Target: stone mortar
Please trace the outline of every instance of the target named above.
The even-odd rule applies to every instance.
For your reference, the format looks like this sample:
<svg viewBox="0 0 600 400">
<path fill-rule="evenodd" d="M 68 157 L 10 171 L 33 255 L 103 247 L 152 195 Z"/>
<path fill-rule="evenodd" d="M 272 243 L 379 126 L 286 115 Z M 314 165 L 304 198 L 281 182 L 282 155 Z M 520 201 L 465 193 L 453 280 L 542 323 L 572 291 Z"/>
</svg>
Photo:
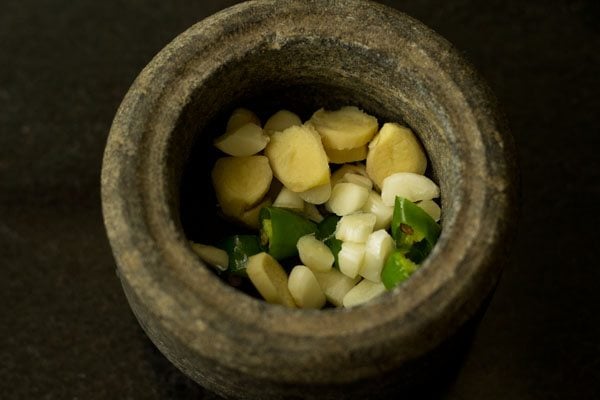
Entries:
<svg viewBox="0 0 600 400">
<path fill-rule="evenodd" d="M 106 148 L 102 174 L 102 198 L 105 223 L 124 290 L 132 309 L 146 333 L 169 360 L 203 386 L 228 398 L 349 398 L 381 397 L 430 384 L 446 368 L 456 368 L 457 340 L 491 295 L 507 257 L 507 246 L 516 206 L 516 173 L 512 140 L 487 87 L 450 44 L 420 22 L 382 5 L 359 0 L 259 1 L 238 4 L 194 25 L 162 50 L 137 77 L 116 114 Z M 257 300 L 225 284 L 200 262 L 187 244 L 189 235 L 210 237 L 224 230 L 213 205 L 205 206 L 194 199 L 211 199 L 210 169 L 216 154 L 210 144 L 232 109 L 241 105 L 255 108 L 262 118 L 283 107 L 298 112 L 305 118 L 318 107 L 335 107 L 346 104 L 356 105 L 386 121 L 404 121 L 418 134 L 431 160 L 430 172 L 441 185 L 444 230 L 436 247 L 421 269 L 402 285 L 366 305 L 354 309 L 290 310 Z"/>
</svg>

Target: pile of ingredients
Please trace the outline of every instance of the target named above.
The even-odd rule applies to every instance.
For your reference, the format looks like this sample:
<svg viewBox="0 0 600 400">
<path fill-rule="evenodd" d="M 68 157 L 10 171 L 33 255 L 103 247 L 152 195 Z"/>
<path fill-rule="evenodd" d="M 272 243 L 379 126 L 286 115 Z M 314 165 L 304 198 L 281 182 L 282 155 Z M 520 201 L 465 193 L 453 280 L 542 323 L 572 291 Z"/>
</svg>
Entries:
<svg viewBox="0 0 600 400">
<path fill-rule="evenodd" d="M 380 129 L 376 118 L 352 105 L 333 111 L 319 109 L 304 124 L 294 112 L 282 110 L 271 116 L 264 125 L 254 113 L 246 109 L 236 109 L 229 118 L 224 134 L 214 140 L 214 146 L 227 155 L 217 160 L 212 171 L 212 182 L 222 215 L 229 220 L 256 230 L 256 234 L 240 234 L 227 238 L 218 245 L 191 243 L 193 249 L 205 263 L 213 267 L 221 276 L 247 278 L 267 302 L 292 307 L 320 309 L 325 306 L 352 307 L 368 301 L 403 282 L 416 271 L 431 251 L 440 234 L 440 208 L 434 199 L 439 197 L 439 187 L 426 176 L 427 157 L 418 139 L 410 129 L 397 123 L 385 123 Z"/>
</svg>

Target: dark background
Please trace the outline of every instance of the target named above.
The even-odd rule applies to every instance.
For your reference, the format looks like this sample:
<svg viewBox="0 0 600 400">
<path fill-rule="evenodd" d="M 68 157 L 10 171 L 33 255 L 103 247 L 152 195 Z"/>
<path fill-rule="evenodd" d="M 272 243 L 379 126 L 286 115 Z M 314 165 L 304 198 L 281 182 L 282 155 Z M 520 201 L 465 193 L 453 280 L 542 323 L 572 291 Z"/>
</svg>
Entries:
<svg viewBox="0 0 600 400">
<path fill-rule="evenodd" d="M 215 398 L 183 376 L 154 348 L 134 319 L 120 287 L 102 223 L 99 195 L 99 177 L 103 148 L 115 110 L 137 73 L 162 47 L 193 23 L 235 1 L 1 0 L 0 11 L 0 398 L 102 399 L 106 398 L 167 399 Z M 522 181 L 521 220 L 513 229 L 517 239 L 512 258 L 456 379 L 444 399 L 531 399 L 600 398 L 600 266 L 597 249 L 599 191 L 597 146 L 600 79 L 600 9 L 598 1 L 385 1 L 417 18 L 450 40 L 476 66 L 498 97 L 510 121 L 518 148 Z"/>
</svg>

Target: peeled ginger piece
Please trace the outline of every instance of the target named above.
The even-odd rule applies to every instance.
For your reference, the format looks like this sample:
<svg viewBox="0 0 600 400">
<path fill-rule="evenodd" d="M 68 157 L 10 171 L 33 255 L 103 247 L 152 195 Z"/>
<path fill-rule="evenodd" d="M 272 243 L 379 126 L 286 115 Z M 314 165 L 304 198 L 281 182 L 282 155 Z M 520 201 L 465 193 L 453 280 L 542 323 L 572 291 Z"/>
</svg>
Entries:
<svg viewBox="0 0 600 400">
<path fill-rule="evenodd" d="M 373 139 L 369 145 L 369 149 L 366 164 L 366 169 L 369 176 L 380 189 L 383 184 L 383 180 L 390 175 L 399 172 L 409 172 L 423 175 L 427 166 L 427 158 L 417 138 L 410 129 L 396 123 L 385 123 L 379 132 Z"/>
<path fill-rule="evenodd" d="M 378 130 L 378 123 L 376 118 L 365 113 L 356 107 L 352 106 L 347 106 L 335 111 L 328 111 L 321 109 L 314 113 L 308 122 L 314 126 L 321 136 L 325 148 L 336 150 L 344 150 L 353 149 L 368 144 Z"/>
<path fill-rule="evenodd" d="M 329 302 L 338 307 L 343 306 L 343 299 L 347 292 L 351 290 L 361 278 L 357 277 L 353 279 L 345 275 L 336 269 L 331 269 L 330 271 L 324 272 L 313 272 L 321 288 Z"/>
<path fill-rule="evenodd" d="M 255 206 L 248 210 L 243 212 L 238 218 L 238 220 L 248 227 L 257 230 L 260 228 L 259 221 L 259 217 L 260 211 L 263 207 L 267 207 L 272 204 L 271 199 L 266 198 Z"/>
<path fill-rule="evenodd" d="M 252 123 L 260 127 L 261 125 L 260 119 L 251 111 L 247 109 L 243 108 L 236 108 L 232 113 L 228 120 L 226 127 L 226 132 L 232 132 L 237 130 L 247 123 Z"/>
<path fill-rule="evenodd" d="M 295 192 L 304 192 L 310 189 L 330 183 L 330 172 L 327 157 L 318 134 L 312 127 L 304 125 L 290 127 L 280 132 L 274 132 L 265 150 L 265 154 L 269 160 L 275 176 L 289 189 Z"/>
<path fill-rule="evenodd" d="M 289 307 L 295 307 L 295 303 L 288 288 L 288 278 L 286 273 L 282 266 L 271 256 L 265 252 L 261 252 L 248 258 L 246 271 L 250 280 L 264 299 L 270 303 L 283 305 Z"/>
<path fill-rule="evenodd" d="M 360 282 L 345 295 L 343 299 L 343 305 L 347 308 L 357 306 L 366 302 L 384 293 L 386 289 L 383 283 L 375 283 L 365 279 Z"/>
<path fill-rule="evenodd" d="M 269 141 L 269 137 L 264 133 L 262 128 L 252 123 L 247 123 L 236 130 L 228 132 L 215 139 L 213 143 L 218 149 L 229 155 L 241 157 L 246 156 L 250 156 L 256 154 L 264 149 Z"/>
<path fill-rule="evenodd" d="M 302 125 L 300 117 L 296 114 L 290 111 L 286 110 L 280 110 L 269 118 L 265 124 L 264 129 L 267 134 L 271 134 L 276 131 L 282 131 L 292 126 L 298 126 Z"/>
<path fill-rule="evenodd" d="M 325 147 L 326 152 L 330 163 L 341 164 L 359 161 L 366 160 L 368 148 L 366 144 L 355 148 L 344 150 L 340 150 L 332 149 Z"/>
<path fill-rule="evenodd" d="M 298 265 L 293 268 L 289 276 L 288 285 L 289 290 L 297 306 L 303 308 L 320 309 L 325 305 L 326 297 L 312 271 L 304 265 Z"/>
<path fill-rule="evenodd" d="M 224 214 L 233 217 L 238 218 L 246 211 L 252 208 L 261 201 L 269 189 L 272 178 L 272 172 L 267 157 L 263 156 L 251 156 L 247 157 L 224 157 L 217 160 L 212 171 L 212 180 L 216 195 L 218 201 Z"/>
</svg>

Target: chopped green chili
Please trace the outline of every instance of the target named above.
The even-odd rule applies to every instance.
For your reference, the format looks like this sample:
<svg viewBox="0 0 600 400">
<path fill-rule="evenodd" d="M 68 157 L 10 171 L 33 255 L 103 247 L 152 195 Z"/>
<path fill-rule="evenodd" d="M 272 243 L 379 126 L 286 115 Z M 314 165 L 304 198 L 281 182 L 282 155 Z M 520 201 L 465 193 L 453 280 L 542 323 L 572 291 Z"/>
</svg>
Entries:
<svg viewBox="0 0 600 400">
<path fill-rule="evenodd" d="M 412 261 L 418 264 L 422 263 L 431 251 L 432 247 L 425 238 L 420 241 L 415 243 L 406 251 L 405 256 Z"/>
<path fill-rule="evenodd" d="M 260 253 L 263 250 L 261 246 L 259 237 L 255 235 L 234 235 L 224 240 L 223 249 L 228 253 L 229 259 L 228 269 L 227 272 L 235 275 L 246 276 L 246 266 L 248 258 L 253 255 Z"/>
<path fill-rule="evenodd" d="M 392 231 L 392 235 L 395 239 L 397 248 L 405 250 L 407 257 L 412 260 L 419 263 L 425 259 L 435 244 L 440 234 L 441 228 L 425 211 L 410 201 L 404 198 L 396 197 L 394 210 L 391 227 Z"/>
<path fill-rule="evenodd" d="M 260 235 L 261 245 L 267 249 L 268 253 L 276 259 L 280 260 L 294 256 L 298 254 L 296 245 L 300 237 L 317 232 L 317 225 L 313 222 L 291 210 L 275 207 L 265 207 L 261 209 L 259 216 L 261 231 Z"/>
<path fill-rule="evenodd" d="M 400 250 L 396 249 L 387 259 L 382 270 L 381 277 L 382 282 L 388 291 L 393 288 L 410 277 L 415 272 L 419 265 L 409 259 L 405 255 L 405 250 Z"/>
<path fill-rule="evenodd" d="M 318 229 L 316 234 L 316 238 L 324 241 L 335 237 L 335 232 L 337 227 L 337 223 L 342 218 L 336 215 L 332 214 L 324 218 L 318 225 Z"/>
<path fill-rule="evenodd" d="M 318 230 L 316 234 L 316 238 L 323 241 L 329 248 L 334 256 L 334 266 L 339 268 L 338 257 L 338 253 L 341 251 L 342 241 L 335 237 L 335 233 L 337 226 L 337 224 L 341 217 L 332 214 L 328 216 L 322 221 L 318 224 Z"/>
</svg>

